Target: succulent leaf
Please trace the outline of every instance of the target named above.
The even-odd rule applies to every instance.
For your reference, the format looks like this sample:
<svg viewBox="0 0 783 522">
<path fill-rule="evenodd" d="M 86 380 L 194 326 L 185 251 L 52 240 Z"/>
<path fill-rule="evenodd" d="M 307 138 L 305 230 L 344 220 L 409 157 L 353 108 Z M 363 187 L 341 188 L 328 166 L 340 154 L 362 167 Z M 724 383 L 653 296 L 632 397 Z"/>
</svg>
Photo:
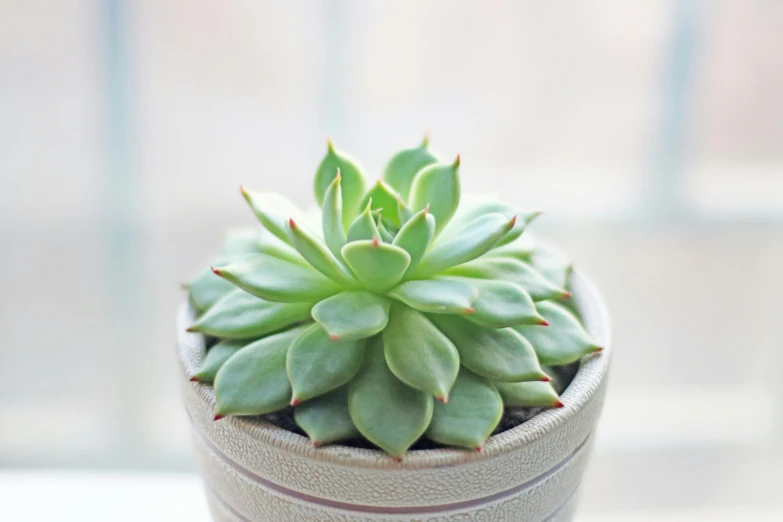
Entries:
<svg viewBox="0 0 783 522">
<path fill-rule="evenodd" d="M 347 238 L 348 242 L 352 242 L 362 240 L 370 240 L 379 238 L 379 233 L 371 207 L 371 202 L 365 206 L 364 211 L 359 214 L 350 226 Z"/>
<path fill-rule="evenodd" d="M 227 256 L 241 256 L 247 254 L 258 253 L 260 248 L 260 230 L 256 227 L 243 227 L 227 231 L 224 241 L 222 253 Z"/>
<path fill-rule="evenodd" d="M 446 270 L 445 274 L 469 278 L 496 280 L 504 280 L 518 285 L 524 289 L 534 301 L 538 301 L 550 299 L 558 299 L 570 295 L 565 289 L 556 287 L 527 264 L 510 258 L 494 257 L 483 257 L 468 263 Z"/>
<path fill-rule="evenodd" d="M 285 198 L 276 194 L 252 192 L 240 187 L 242 194 L 259 220 L 266 229 L 284 242 L 290 244 L 290 240 L 285 227 L 286 222 L 292 217 L 302 223 L 306 223 L 307 219 L 301 211 L 295 205 Z"/>
<path fill-rule="evenodd" d="M 340 182 L 341 180 L 339 171 L 325 193 L 322 205 L 322 230 L 327 247 L 338 260 L 342 260 L 340 252 L 347 240 L 345 231 L 342 220 L 342 199 Z"/>
<path fill-rule="evenodd" d="M 269 301 L 282 302 L 305 302 L 312 303 L 340 292 L 340 288 L 332 281 L 313 269 L 281 259 L 262 254 L 249 257 L 227 265 L 213 268 L 216 274 L 253 295 Z"/>
<path fill-rule="evenodd" d="M 573 270 L 573 265 L 557 254 L 545 250 L 539 249 L 531 256 L 530 263 L 532 267 L 553 284 L 562 288 L 568 288 L 571 274 Z"/>
<path fill-rule="evenodd" d="M 482 325 L 494 328 L 499 328 L 522 325 L 542 325 L 546 322 L 539 314 L 533 301 L 524 289 L 515 284 L 500 280 L 480 279 L 468 279 L 452 276 L 448 278 L 469 283 L 478 289 L 479 295 L 472 305 L 474 312 L 464 317 L 472 321 Z"/>
<path fill-rule="evenodd" d="M 321 241 L 295 223 L 294 219 L 290 219 L 287 225 L 287 229 L 291 243 L 301 255 L 310 265 L 327 277 L 344 287 L 349 287 L 356 286 L 356 281 L 348 270 L 329 250 Z"/>
<path fill-rule="evenodd" d="M 405 203 L 402 198 L 398 198 L 397 205 L 397 211 L 399 222 L 402 227 L 407 221 L 413 217 L 414 213 Z"/>
<path fill-rule="evenodd" d="M 291 325 L 309 319 L 312 304 L 302 303 L 283 303 L 266 301 L 248 293 L 244 290 L 236 288 L 222 298 L 192 325 L 188 330 L 229 339 L 243 339 L 256 338 L 274 332 Z"/>
<path fill-rule="evenodd" d="M 485 255 L 488 257 L 496 257 L 509 258 L 524 262 L 529 262 L 537 248 L 536 240 L 532 239 L 531 234 L 525 234 L 518 239 L 508 244 L 501 246 L 496 246 Z"/>
<path fill-rule="evenodd" d="M 517 217 L 513 227 L 498 242 L 495 246 L 498 247 L 514 241 L 521 235 L 530 222 L 541 214 L 541 212 L 521 209 L 516 208 L 501 201 L 469 198 L 459 208 L 448 227 L 443 233 L 441 240 L 453 237 L 461 229 L 479 217 L 489 214 L 498 213 L 509 219 Z"/>
<path fill-rule="evenodd" d="M 403 150 L 394 155 L 389 161 L 384 170 L 383 176 L 383 180 L 399 192 L 400 196 L 406 200 L 408 199 L 412 183 L 416 175 L 425 167 L 437 163 L 439 160 L 428 149 L 428 140 L 425 138 L 420 146 L 413 148 Z"/>
<path fill-rule="evenodd" d="M 424 256 L 434 236 L 436 226 L 435 219 L 429 212 L 427 207 L 410 218 L 400 229 L 396 236 L 394 237 L 393 244 L 407 251 L 410 256 L 411 260 L 406 273 L 410 273 L 418 267 L 419 263 Z"/>
<path fill-rule="evenodd" d="M 381 336 L 376 336 L 368 342 L 362 367 L 357 375 L 350 383 L 348 400 L 350 415 L 356 427 L 364 437 L 394 457 L 401 458 L 407 450 L 426 430 L 431 421 L 433 409 L 433 400 L 431 395 L 406 385 L 393 374 L 386 363 Z"/>
<path fill-rule="evenodd" d="M 405 282 L 388 292 L 390 296 L 421 312 L 432 313 L 465 314 L 474 312 L 472 305 L 479 295 L 478 289 L 467 280 L 447 279 L 433 279 L 429 280 L 414 280 Z"/>
<path fill-rule="evenodd" d="M 528 326 L 515 327 L 515 330 L 527 339 L 533 347 L 541 364 L 550 365 L 558 365 L 567 364 L 579 360 L 584 356 L 601 350 L 586 332 L 576 317 L 563 306 L 549 301 L 545 301 L 537 304 L 538 311 L 550 325 L 546 327 Z"/>
<path fill-rule="evenodd" d="M 476 449 L 480 449 L 501 420 L 503 413 L 503 402 L 497 390 L 489 380 L 462 367 L 454 384 L 448 404 L 435 403 L 431 423 L 426 433 L 428 438 L 442 444 Z"/>
<path fill-rule="evenodd" d="M 388 243 L 392 243 L 394 239 L 395 235 L 388 230 L 383 223 L 382 216 L 378 216 L 377 221 L 377 226 L 380 237 L 384 242 Z"/>
<path fill-rule="evenodd" d="M 399 219 L 397 211 L 397 202 L 400 197 L 394 189 L 379 179 L 370 189 L 363 199 L 361 205 L 367 205 L 371 200 L 373 210 L 380 210 L 382 215 L 394 223 L 399 227 Z"/>
<path fill-rule="evenodd" d="M 198 309 L 203 311 L 208 309 L 228 293 L 236 289 L 234 285 L 213 273 L 211 267 L 206 267 L 191 281 L 187 285 L 191 298 Z M 228 259 L 224 258 L 215 261 L 216 265 L 228 261 Z"/>
<path fill-rule="evenodd" d="M 360 202 L 366 190 L 366 184 L 362 173 L 355 161 L 344 154 L 335 150 L 332 142 L 328 140 L 328 149 L 316 172 L 314 184 L 315 196 L 320 207 L 323 203 L 326 192 L 333 181 L 339 168 L 341 179 L 341 190 L 343 213 L 342 220 L 343 226 L 346 230 L 357 215 L 360 209 Z"/>
<path fill-rule="evenodd" d="M 224 363 L 239 350 L 251 342 L 244 340 L 224 340 L 214 345 L 208 350 L 202 366 L 194 376 L 194 379 L 203 383 L 212 383 L 217 373 Z"/>
<path fill-rule="evenodd" d="M 360 340 L 332 340 L 320 324 L 313 324 L 295 340 L 288 351 L 286 365 L 288 375 L 293 391 L 292 406 L 335 389 L 348 382 L 356 373 L 361 365 L 365 343 Z"/>
<path fill-rule="evenodd" d="M 491 249 L 494 244 L 514 226 L 515 218 L 508 219 L 500 214 L 487 214 L 474 220 L 452 237 L 442 242 L 425 255 L 414 274 L 421 275 L 431 275 L 478 258 Z"/>
<path fill-rule="evenodd" d="M 550 382 L 521 382 L 515 383 L 495 382 L 494 384 L 503 399 L 503 404 L 507 407 L 558 407 L 562 406 L 559 396 Z"/>
<path fill-rule="evenodd" d="M 342 250 L 343 257 L 361 284 L 367 289 L 374 292 L 384 292 L 398 284 L 402 278 L 410 262 L 410 255 L 403 249 L 396 246 L 382 243 L 378 239 L 349 242 Z"/>
<path fill-rule="evenodd" d="M 366 338 L 381 332 L 388 324 L 390 303 L 389 299 L 366 291 L 349 291 L 340 293 L 319 302 L 312 310 L 312 316 L 327 332 L 333 339 L 348 340 Z"/>
<path fill-rule="evenodd" d="M 359 433 L 352 421 L 348 407 L 348 386 L 344 386 L 303 403 L 294 408 L 294 421 L 304 430 L 315 446 L 319 446 L 358 436 Z"/>
<path fill-rule="evenodd" d="M 549 378 L 541 369 L 532 346 L 522 335 L 509 328 L 488 328 L 471 322 L 463 318 L 451 315 L 431 314 L 429 318 L 456 346 L 462 365 L 474 372 L 495 381 L 510 382 L 535 381 Z"/>
<path fill-rule="evenodd" d="M 259 239 L 259 253 L 265 254 L 301 265 L 305 266 L 309 266 L 306 260 L 288 243 L 282 241 L 268 231 L 264 230 Z"/>
<path fill-rule="evenodd" d="M 421 313 L 401 303 L 394 303 L 391 308 L 389 323 L 383 332 L 383 342 L 386 361 L 393 374 L 408 385 L 431 394 L 441 401 L 447 400 L 452 385 L 459 371 L 459 356 L 452 342 Z"/>
<path fill-rule="evenodd" d="M 459 161 L 459 156 L 453 164 L 434 164 L 424 168 L 415 177 L 413 183 L 409 200 L 411 209 L 415 212 L 422 210 L 428 206 L 436 221 L 436 236 L 446 226 L 458 207 L 460 198 L 460 182 L 458 173 Z"/>
<path fill-rule="evenodd" d="M 303 332 L 308 326 L 302 326 L 264 338 L 248 345 L 238 351 L 226 361 L 217 373 L 214 383 L 217 402 L 217 414 L 222 415 L 259 415 L 269 413 L 286 407 L 291 399 L 291 388 L 286 370 L 286 357 L 290 346 Z"/>
</svg>

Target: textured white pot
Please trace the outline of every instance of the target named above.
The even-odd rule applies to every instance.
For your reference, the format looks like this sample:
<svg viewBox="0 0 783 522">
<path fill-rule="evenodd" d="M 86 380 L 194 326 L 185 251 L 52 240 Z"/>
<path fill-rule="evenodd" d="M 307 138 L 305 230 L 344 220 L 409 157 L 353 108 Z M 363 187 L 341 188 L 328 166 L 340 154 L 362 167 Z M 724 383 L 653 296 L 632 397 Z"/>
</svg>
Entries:
<svg viewBox="0 0 783 522">
<path fill-rule="evenodd" d="M 178 322 L 178 345 L 183 393 L 191 423 L 196 454 L 215 521 L 283 522 L 332 521 L 453 521 L 564 522 L 572 520 L 578 488 L 591 450 L 592 434 L 602 408 L 610 353 L 610 333 L 606 312 L 592 285 L 577 272 L 573 278 L 573 296 L 588 329 L 605 351 L 585 358 L 572 383 L 561 396 L 566 407 L 543 412 L 524 424 L 489 438 L 481 453 L 452 449 L 410 451 L 400 464 L 380 451 L 345 447 L 337 445 L 315 449 L 306 438 L 264 422 L 233 417 L 214 422 L 215 396 L 211 386 L 188 381 L 201 365 L 205 351 L 203 336 L 184 332 L 192 317 L 192 309 L 183 305 Z"/>
</svg>

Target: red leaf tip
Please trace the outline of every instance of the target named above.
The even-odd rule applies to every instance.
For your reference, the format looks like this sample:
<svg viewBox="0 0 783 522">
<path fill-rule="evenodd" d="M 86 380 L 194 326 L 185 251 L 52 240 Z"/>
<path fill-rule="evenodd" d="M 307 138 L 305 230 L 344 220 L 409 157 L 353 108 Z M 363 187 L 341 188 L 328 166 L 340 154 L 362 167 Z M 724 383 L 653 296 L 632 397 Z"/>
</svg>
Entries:
<svg viewBox="0 0 783 522">
<path fill-rule="evenodd" d="M 190 381 L 191 382 L 199 382 L 199 380 L 197 376 L 193 376 L 189 379 Z"/>
<path fill-rule="evenodd" d="M 424 210 L 424 214 L 425 216 L 429 213 L 430 209 L 430 204 L 428 203 L 425 208 Z"/>
<path fill-rule="evenodd" d="M 475 309 L 471 307 L 469 307 L 464 310 L 464 312 L 467 314 L 471 314 L 475 312 Z"/>
<path fill-rule="evenodd" d="M 313 440 L 312 442 L 312 446 L 315 448 L 319 448 L 321 446 L 321 442 Z"/>
<path fill-rule="evenodd" d="M 374 247 L 378 247 L 379 245 L 379 239 L 376 237 L 375 236 L 372 240 L 372 246 Z"/>
<path fill-rule="evenodd" d="M 446 396 L 440 396 L 442 397 L 437 397 L 437 400 L 443 404 L 447 404 L 448 402 L 448 397 Z"/>
<path fill-rule="evenodd" d="M 459 154 L 457 154 L 456 158 L 453 164 L 453 168 L 459 168 L 459 167 L 461 163 L 461 158 Z"/>
<path fill-rule="evenodd" d="M 538 325 L 543 326 L 549 326 L 549 324 L 546 320 L 542 319 L 538 324 Z"/>
<path fill-rule="evenodd" d="M 289 224 L 290 228 L 294 229 L 296 228 L 296 224 L 293 218 L 289 218 Z"/>
<path fill-rule="evenodd" d="M 556 401 L 553 407 L 557 408 L 561 408 L 565 407 L 565 405 L 562 401 L 558 400 L 559 401 Z"/>
<path fill-rule="evenodd" d="M 193 325 L 187 328 L 186 329 L 187 332 L 192 333 L 196 332 L 195 325 Z"/>
<path fill-rule="evenodd" d="M 572 292 L 566 291 L 562 294 L 561 298 L 566 299 L 571 298 L 572 294 L 570 293 Z"/>
<path fill-rule="evenodd" d="M 552 380 L 550 376 L 546 375 L 540 379 L 540 382 L 550 382 Z"/>
<path fill-rule="evenodd" d="M 248 193 L 247 191 L 241 183 L 239 187 L 239 188 L 242 195 L 246 197 L 247 197 Z"/>
<path fill-rule="evenodd" d="M 593 353 L 596 353 L 601 352 L 605 349 L 603 347 L 597 346 L 593 348 Z"/>
<path fill-rule="evenodd" d="M 338 341 L 340 337 L 334 334 L 330 334 L 329 337 L 332 341 Z"/>
<path fill-rule="evenodd" d="M 403 459 L 402 457 L 393 457 L 394 461 L 398 463 L 402 463 Z"/>
<path fill-rule="evenodd" d="M 480 446 L 475 447 L 475 451 L 479 453 L 483 451 L 483 446 L 479 445 Z"/>
<path fill-rule="evenodd" d="M 213 419 L 215 421 L 217 421 L 224 418 L 226 416 L 219 413 L 215 415 Z"/>
<path fill-rule="evenodd" d="M 517 215 L 515 214 L 511 219 L 508 224 L 508 228 L 511 229 L 514 227 L 517 219 Z"/>
<path fill-rule="evenodd" d="M 300 404 L 301 404 L 302 401 L 299 399 L 295 397 L 291 399 L 290 405 L 292 406 L 296 406 Z"/>
<path fill-rule="evenodd" d="M 220 270 L 215 268 L 212 266 L 210 266 L 210 267 L 214 274 L 219 276 L 221 275 L 221 271 Z"/>
</svg>

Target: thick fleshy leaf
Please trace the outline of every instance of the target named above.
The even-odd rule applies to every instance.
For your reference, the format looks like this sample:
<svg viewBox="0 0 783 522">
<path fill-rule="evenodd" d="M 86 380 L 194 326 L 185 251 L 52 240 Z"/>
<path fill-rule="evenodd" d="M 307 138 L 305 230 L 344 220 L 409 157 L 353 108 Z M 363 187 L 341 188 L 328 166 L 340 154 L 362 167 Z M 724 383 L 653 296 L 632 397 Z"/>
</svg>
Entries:
<svg viewBox="0 0 783 522">
<path fill-rule="evenodd" d="M 493 199 L 469 198 L 468 196 L 457 211 L 449 225 L 444 231 L 442 239 L 451 238 L 469 223 L 486 214 L 499 213 L 509 219 L 517 217 L 513 227 L 496 243 L 496 247 L 512 242 L 519 237 L 530 222 L 542 213 L 542 212 L 519 209 L 503 202 Z"/>
<path fill-rule="evenodd" d="M 413 148 L 400 151 L 391 158 L 384 170 L 383 179 L 397 191 L 404 200 L 408 199 L 412 183 L 417 173 L 425 167 L 438 162 L 438 160 L 428 149 L 428 140 L 426 137 L 420 146 Z"/>
<path fill-rule="evenodd" d="M 499 247 L 495 247 L 485 255 L 489 257 L 502 257 L 514 259 L 524 262 L 529 262 L 533 254 L 537 248 L 537 242 L 530 233 L 523 235 L 519 238 L 511 243 Z"/>
<path fill-rule="evenodd" d="M 232 229 L 227 232 L 223 242 L 222 253 L 228 256 L 239 256 L 249 254 L 259 253 L 260 249 L 260 229 L 257 227 L 241 227 L 243 228 Z"/>
<path fill-rule="evenodd" d="M 313 267 L 324 275 L 342 286 L 347 287 L 356 286 L 356 281 L 345 266 L 337 259 L 321 241 L 298 225 L 292 218 L 287 225 L 287 229 L 291 243 L 303 258 Z"/>
<path fill-rule="evenodd" d="M 570 276 L 573 270 L 573 265 L 561 256 L 544 249 L 537 249 L 531 258 L 530 263 L 534 269 L 553 284 L 562 288 L 568 289 Z"/>
<path fill-rule="evenodd" d="M 442 164 L 434 164 L 426 167 L 419 172 L 414 179 L 409 200 L 411 209 L 415 212 L 420 211 L 429 206 L 430 210 L 436 221 L 436 236 L 446 226 L 458 207 L 460 198 L 460 184 L 458 172 L 459 164 L 459 157 L 452 165 Z"/>
<path fill-rule="evenodd" d="M 360 213 L 350 226 L 347 237 L 347 241 L 350 242 L 361 240 L 371 240 L 379 237 L 379 232 L 371 208 L 371 204 L 367 204 L 363 212 Z"/>
<path fill-rule="evenodd" d="M 427 207 L 409 219 L 400 229 L 394 239 L 393 244 L 405 250 L 409 253 L 411 260 L 406 273 L 414 271 L 423 257 L 434 236 L 435 228 L 435 219 L 429 212 Z"/>
<path fill-rule="evenodd" d="M 499 393 L 489 380 L 462 367 L 452 389 L 449 401 L 445 404 L 435 403 L 431 424 L 426 433 L 427 438 L 444 445 L 465 447 L 479 450 L 501 420 L 503 413 L 503 402 Z"/>
<path fill-rule="evenodd" d="M 547 327 L 533 326 L 516 327 L 515 330 L 525 337 L 531 344 L 535 350 L 541 363 L 547 365 L 558 365 L 567 364 L 579 360 L 585 355 L 601 350 L 586 332 L 576 317 L 563 306 L 549 301 L 545 301 L 537 304 L 538 311 L 549 324 Z"/>
<path fill-rule="evenodd" d="M 315 302 L 339 292 L 340 288 L 332 281 L 313 269 L 281 259 L 262 254 L 256 256 L 252 256 L 227 265 L 214 268 L 215 273 L 239 287 L 254 295 L 270 301 L 281 302 Z"/>
<path fill-rule="evenodd" d="M 365 181 L 360 169 L 354 160 L 342 153 L 335 150 L 332 142 L 328 140 L 328 149 L 316 172 L 314 183 L 314 191 L 318 204 L 322 205 L 326 192 L 333 181 L 339 168 L 341 179 L 341 189 L 343 214 L 342 219 L 343 226 L 346 230 L 357 215 L 360 209 L 360 202 L 366 190 Z"/>
<path fill-rule="evenodd" d="M 396 246 L 382 243 L 377 240 L 362 240 L 349 243 L 342 250 L 343 257 L 357 278 L 364 287 L 373 292 L 384 292 L 398 284 L 402 278 L 410 262 L 410 256 L 405 250 Z"/>
<path fill-rule="evenodd" d="M 333 390 L 346 383 L 355 375 L 361 365 L 365 343 L 361 340 L 332 340 L 320 324 L 314 324 L 303 333 L 291 346 L 288 352 L 286 366 L 293 392 L 292 405 L 294 405 Z"/>
<path fill-rule="evenodd" d="M 357 375 L 349 385 L 349 411 L 354 424 L 365 438 L 394 457 L 401 458 L 409 447 L 425 432 L 431 420 L 433 408 L 433 399 L 431 395 L 406 385 L 393 374 L 386 363 L 381 336 L 376 336 L 368 342 L 362 367 Z"/>
<path fill-rule="evenodd" d="M 544 319 L 540 316 L 532 299 L 521 287 L 515 284 L 500 280 L 480 279 L 471 279 L 449 276 L 448 279 L 466 282 L 478 288 L 479 295 L 472 305 L 474 312 L 465 317 L 476 323 L 495 328 L 532 324 L 539 325 L 544 324 Z"/>
<path fill-rule="evenodd" d="M 214 385 L 217 401 L 217 414 L 222 416 L 231 415 L 259 415 L 268 413 L 287 407 L 291 399 L 291 388 L 286 370 L 286 357 L 290 346 L 304 331 L 309 326 L 302 326 L 264 338 L 244 347 L 226 361 L 217 373 Z"/>
<path fill-rule="evenodd" d="M 407 221 L 413 217 L 414 213 L 405 203 L 400 197 L 397 202 L 397 208 L 398 218 L 401 225 L 404 225 Z"/>
<path fill-rule="evenodd" d="M 358 436 L 359 433 L 352 421 L 348 407 L 348 386 L 343 386 L 328 393 L 305 402 L 295 407 L 294 412 L 294 420 L 305 432 L 315 446 L 319 446 Z"/>
<path fill-rule="evenodd" d="M 264 230 L 260 236 L 259 241 L 259 249 L 260 253 L 266 254 L 274 257 L 292 262 L 301 265 L 310 267 L 308 262 L 289 244 L 282 241 L 268 231 Z"/>
<path fill-rule="evenodd" d="M 459 353 L 461 364 L 476 373 L 492 380 L 507 382 L 531 381 L 549 379 L 540 366 L 533 348 L 527 340 L 511 328 L 496 329 L 478 325 L 458 316 L 431 314 L 429 318 L 455 345 Z"/>
<path fill-rule="evenodd" d="M 343 340 L 359 339 L 369 337 L 382 331 L 388 323 L 390 302 L 387 298 L 364 291 L 352 291 L 341 293 L 320 301 L 312 310 L 312 316 L 326 331 L 333 338 Z"/>
<path fill-rule="evenodd" d="M 391 308 L 389 323 L 383 332 L 383 340 L 385 356 L 388 366 L 397 377 L 408 385 L 431 394 L 442 401 L 447 400 L 450 390 L 459 370 L 459 356 L 452 342 L 421 313 L 401 303 L 394 303 Z"/>
<path fill-rule="evenodd" d="M 500 214 L 488 214 L 478 218 L 459 231 L 452 237 L 440 243 L 427 253 L 414 273 L 425 276 L 439 273 L 444 270 L 476 259 L 491 249 L 494 244 L 509 230 L 514 226 L 515 218 L 509 220 Z"/>
<path fill-rule="evenodd" d="M 207 310 L 222 298 L 230 292 L 236 289 L 236 286 L 214 274 L 210 267 L 206 267 L 193 279 L 186 286 L 194 303 L 199 310 Z M 227 262 L 226 259 L 215 260 L 215 263 Z"/>
<path fill-rule="evenodd" d="M 550 382 L 524 382 L 514 383 L 494 382 L 495 385 L 501 396 L 506 407 L 562 407 L 562 403 L 557 393 Z"/>
<path fill-rule="evenodd" d="M 364 197 L 361 204 L 363 206 L 372 200 L 372 208 L 375 210 L 380 210 L 382 215 L 394 223 L 399 227 L 399 219 L 397 211 L 397 202 L 400 197 L 394 189 L 382 181 L 378 179 Z"/>
<path fill-rule="evenodd" d="M 224 340 L 214 345 L 208 350 L 204 361 L 201 367 L 192 379 L 204 383 L 212 383 L 218 371 L 227 360 L 243 347 L 250 343 L 244 340 Z"/>
<path fill-rule="evenodd" d="M 384 242 L 389 243 L 393 243 L 395 235 L 387 229 L 383 223 L 382 216 L 378 216 L 376 225 L 377 225 L 378 230 L 380 237 Z"/>
<path fill-rule="evenodd" d="M 419 311 L 430 313 L 439 313 L 460 314 L 473 313 L 472 304 L 478 298 L 479 290 L 468 281 L 452 279 L 433 279 L 431 280 L 414 280 L 405 282 L 388 292 L 390 296 Z"/>
<path fill-rule="evenodd" d="M 267 301 L 250 294 L 241 289 L 235 289 L 222 298 L 193 324 L 188 330 L 224 338 L 237 339 L 256 338 L 309 319 L 312 305 L 305 303 L 283 303 Z"/>
<path fill-rule="evenodd" d="M 325 194 L 322 204 L 322 214 L 321 218 L 323 235 L 327 246 L 332 253 L 338 260 L 342 259 L 340 251 L 342 247 L 347 241 L 345 230 L 342 222 L 342 213 L 341 178 L 338 172 Z"/>
<path fill-rule="evenodd" d="M 534 301 L 538 301 L 566 297 L 570 294 L 562 288 L 556 287 L 527 264 L 510 258 L 490 257 L 484 257 L 447 270 L 444 274 L 470 278 L 500 280 L 516 284 L 523 288 Z"/>
<path fill-rule="evenodd" d="M 291 218 L 306 224 L 307 220 L 302 212 L 292 203 L 282 196 L 272 193 L 261 193 L 248 191 L 240 186 L 243 195 L 256 216 L 266 229 L 284 242 L 290 244 L 290 240 L 284 224 Z"/>
</svg>

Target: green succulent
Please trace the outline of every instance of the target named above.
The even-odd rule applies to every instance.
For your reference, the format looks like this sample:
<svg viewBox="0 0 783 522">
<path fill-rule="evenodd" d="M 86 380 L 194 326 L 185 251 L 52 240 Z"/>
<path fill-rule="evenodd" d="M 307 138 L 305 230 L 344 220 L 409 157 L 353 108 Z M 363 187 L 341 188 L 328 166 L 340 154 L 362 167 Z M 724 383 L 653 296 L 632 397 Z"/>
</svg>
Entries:
<svg viewBox="0 0 783 522">
<path fill-rule="evenodd" d="M 187 285 L 193 302 L 201 313 L 189 330 L 218 338 L 193 380 L 213 384 L 217 399 L 217 419 L 226 416 L 260 416 L 293 406 L 295 420 L 316 446 L 361 436 L 398 459 L 422 436 L 444 445 L 479 449 L 501 420 L 505 407 L 562 407 L 545 367 L 569 364 L 599 349 L 563 301 L 568 298 L 569 266 L 535 249 L 521 233 L 538 214 L 492 200 L 460 202 L 460 158 L 445 164 L 430 152 L 426 139 L 420 146 L 401 151 L 390 160 L 381 179 L 368 188 L 358 163 L 336 150 L 331 142 L 314 178 L 315 196 L 321 208 L 320 223 L 314 223 L 282 196 L 241 190 L 263 228 L 234 231 L 228 235 L 222 257 Z"/>
</svg>

